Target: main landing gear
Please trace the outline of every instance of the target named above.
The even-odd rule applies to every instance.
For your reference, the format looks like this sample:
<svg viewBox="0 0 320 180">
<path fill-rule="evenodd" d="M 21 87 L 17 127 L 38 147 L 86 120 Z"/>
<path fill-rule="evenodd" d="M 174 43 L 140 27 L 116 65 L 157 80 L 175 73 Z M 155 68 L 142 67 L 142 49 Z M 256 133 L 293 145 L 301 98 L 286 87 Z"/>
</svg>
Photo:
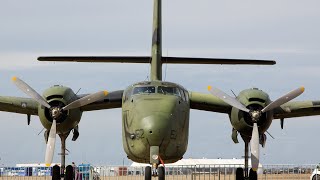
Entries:
<svg viewBox="0 0 320 180">
<path fill-rule="evenodd" d="M 67 132 L 69 133 L 63 134 L 59 134 L 59 135 L 61 142 L 61 152 L 59 154 L 61 157 L 61 165 L 60 172 L 62 175 L 60 176 L 64 176 L 64 174 L 66 166 L 66 155 L 69 155 L 66 152 L 66 140 L 68 137 L 71 131 Z M 79 136 L 79 128 L 77 125 L 73 130 L 73 132 L 72 141 L 76 141 Z M 47 129 L 46 132 L 45 131 L 44 136 L 46 143 L 48 142 L 49 131 Z"/>
<path fill-rule="evenodd" d="M 245 140 L 244 139 L 245 145 L 245 166 L 244 170 L 243 168 L 237 168 L 236 173 L 236 180 L 257 180 L 257 172 L 252 169 L 250 169 L 250 174 L 248 170 L 249 170 L 248 160 L 249 158 L 249 141 Z"/>
<path fill-rule="evenodd" d="M 145 180 L 151 180 L 152 176 L 155 177 L 159 176 L 158 177 L 158 180 L 165 180 L 165 168 L 162 166 L 155 165 L 151 168 L 150 166 L 146 166 L 145 169 Z"/>
<path fill-rule="evenodd" d="M 66 167 L 66 171 L 65 174 L 61 174 L 61 170 L 59 166 L 58 165 L 54 165 L 56 166 L 53 166 L 52 171 L 52 180 L 62 180 L 60 179 L 67 180 L 73 180 L 75 179 L 74 168 L 73 166 L 69 165 Z"/>
<path fill-rule="evenodd" d="M 65 156 L 67 155 L 66 150 L 66 140 L 69 134 L 69 133 L 67 134 L 59 134 L 59 136 L 61 140 L 61 154 L 60 152 L 61 158 L 61 174 L 64 174 L 66 165 L 65 164 L 65 160 L 66 162 Z"/>
</svg>

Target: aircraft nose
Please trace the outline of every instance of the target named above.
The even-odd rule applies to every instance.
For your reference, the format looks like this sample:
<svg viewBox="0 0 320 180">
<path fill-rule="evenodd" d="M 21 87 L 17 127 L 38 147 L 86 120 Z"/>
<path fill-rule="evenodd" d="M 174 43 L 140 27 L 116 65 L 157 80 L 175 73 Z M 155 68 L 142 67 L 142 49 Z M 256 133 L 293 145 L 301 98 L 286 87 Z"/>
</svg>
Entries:
<svg viewBox="0 0 320 180">
<path fill-rule="evenodd" d="M 165 138 L 169 133 L 170 131 L 170 127 L 172 116 L 172 114 L 168 113 L 154 112 L 152 115 L 145 117 L 142 119 L 142 123 L 144 127 L 144 131 L 147 139 L 150 144 L 150 146 L 159 146 Z"/>
</svg>

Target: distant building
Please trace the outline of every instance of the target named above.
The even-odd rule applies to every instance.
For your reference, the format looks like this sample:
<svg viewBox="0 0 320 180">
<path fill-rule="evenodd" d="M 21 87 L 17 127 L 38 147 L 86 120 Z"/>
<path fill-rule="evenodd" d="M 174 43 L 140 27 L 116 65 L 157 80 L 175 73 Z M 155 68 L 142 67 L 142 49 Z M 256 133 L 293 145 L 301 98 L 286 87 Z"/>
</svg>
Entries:
<svg viewBox="0 0 320 180">
<path fill-rule="evenodd" d="M 45 167 L 47 166 L 43 163 L 38 163 L 40 164 L 35 163 L 31 164 L 33 163 L 29 164 L 16 164 L 16 167 Z M 52 163 L 50 167 L 53 167 L 55 165 L 61 166 L 61 163 Z"/>
<path fill-rule="evenodd" d="M 174 167 L 183 167 L 181 166 L 187 167 L 196 166 L 202 168 L 206 168 L 210 167 L 212 168 L 214 167 L 219 168 L 217 167 L 224 168 L 235 168 L 240 167 L 244 168 L 244 159 L 234 159 L 236 158 L 230 159 L 204 159 L 206 158 L 200 159 L 194 159 L 191 158 L 187 159 L 182 159 L 174 163 L 169 164 L 165 164 L 165 167 L 169 167 L 167 168 Z M 133 162 L 131 165 L 131 167 L 142 167 L 149 166 L 151 165 L 147 164 Z M 258 175 L 263 173 L 263 168 L 262 164 L 259 163 Z M 249 158 L 249 168 L 251 165 L 251 161 Z"/>
</svg>

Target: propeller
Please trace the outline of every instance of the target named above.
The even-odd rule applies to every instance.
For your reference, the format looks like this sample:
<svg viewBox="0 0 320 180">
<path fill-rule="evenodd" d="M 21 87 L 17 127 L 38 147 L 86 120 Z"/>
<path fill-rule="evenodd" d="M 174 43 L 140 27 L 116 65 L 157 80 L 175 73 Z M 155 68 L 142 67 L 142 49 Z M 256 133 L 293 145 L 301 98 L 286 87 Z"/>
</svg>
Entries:
<svg viewBox="0 0 320 180">
<path fill-rule="evenodd" d="M 253 127 L 250 145 L 251 153 L 251 162 L 252 168 L 255 172 L 258 168 L 259 162 L 259 132 L 257 123 L 263 113 L 270 111 L 286 103 L 302 94 L 306 88 L 302 87 L 298 88 L 292 91 L 272 102 L 265 107 L 261 110 L 250 110 L 235 98 L 230 96 L 217 88 L 213 88 L 209 85 L 208 88 L 209 92 L 223 101 L 228 104 L 236 108 L 245 112 L 249 113 L 252 119 L 253 123 Z"/>
<path fill-rule="evenodd" d="M 38 93 L 31 87 L 26 83 L 20 79 L 16 77 L 13 77 L 12 80 L 15 85 L 22 91 L 29 96 L 39 103 L 41 105 L 49 109 L 51 115 L 53 120 L 51 127 L 47 144 L 45 158 L 45 162 L 46 166 L 50 166 L 52 162 L 55 146 L 57 130 L 57 124 L 56 119 L 62 115 L 63 111 L 66 111 L 72 109 L 78 108 L 86 105 L 103 99 L 107 96 L 108 92 L 106 91 L 102 91 L 91 94 L 90 94 L 72 102 L 69 104 L 63 107 L 53 107 Z"/>
<path fill-rule="evenodd" d="M 45 163 L 48 168 L 51 164 L 53 159 L 54 150 L 55 148 L 56 136 L 56 120 L 54 119 L 51 127 L 48 140 L 46 148 L 45 159 Z"/>
<path fill-rule="evenodd" d="M 253 125 L 252 135 L 250 144 L 251 158 L 251 165 L 253 170 L 256 171 L 257 171 L 259 164 L 259 156 L 260 152 L 259 147 L 259 133 L 257 124 L 256 121 Z"/>
<path fill-rule="evenodd" d="M 13 77 L 12 80 L 15 85 L 26 94 L 31 97 L 35 100 L 40 104 L 48 108 L 52 108 L 51 107 L 44 98 L 40 95 L 32 88 L 30 86 L 20 79 L 16 77 Z"/>
</svg>

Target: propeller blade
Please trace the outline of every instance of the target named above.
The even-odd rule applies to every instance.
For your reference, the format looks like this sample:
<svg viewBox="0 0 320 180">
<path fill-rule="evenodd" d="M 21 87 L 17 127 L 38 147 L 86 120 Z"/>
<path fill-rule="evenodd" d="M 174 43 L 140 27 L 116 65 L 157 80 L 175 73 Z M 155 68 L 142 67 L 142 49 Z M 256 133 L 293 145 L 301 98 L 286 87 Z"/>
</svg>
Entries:
<svg viewBox="0 0 320 180">
<path fill-rule="evenodd" d="M 48 108 L 50 108 L 51 107 L 44 98 L 40 95 L 32 88 L 26 83 L 20 79 L 16 77 L 13 77 L 12 80 L 15 85 L 26 94 L 31 97 L 35 100 L 40 104 Z"/>
<path fill-rule="evenodd" d="M 236 99 L 230 96 L 217 88 L 213 88 L 210 86 L 208 86 L 208 91 L 212 94 L 220 99 L 226 103 L 240 110 L 247 112 L 249 112 L 249 109 L 248 109 Z"/>
<path fill-rule="evenodd" d="M 251 148 L 251 165 L 253 170 L 256 171 L 257 171 L 259 164 L 259 135 L 257 123 L 254 123 L 252 134 L 250 145 L 251 146 L 250 150 Z"/>
<path fill-rule="evenodd" d="M 49 167 L 51 165 L 53 158 L 55 148 L 56 136 L 56 120 L 53 120 L 53 121 L 50 131 L 48 140 L 46 148 L 45 161 L 46 166 Z"/>
<path fill-rule="evenodd" d="M 67 110 L 81 107 L 94 102 L 101 100 L 105 98 L 106 95 L 107 97 L 108 92 L 106 91 L 102 91 L 92 94 L 86 96 L 79 99 L 75 101 L 74 101 L 63 108 L 63 110 Z"/>
<path fill-rule="evenodd" d="M 263 113 L 267 111 L 271 110 L 280 106 L 284 104 L 297 97 L 303 93 L 305 89 L 304 87 L 300 87 L 300 88 L 294 90 L 281 97 L 276 100 L 272 102 L 263 109 L 262 110 L 261 112 Z"/>
</svg>

